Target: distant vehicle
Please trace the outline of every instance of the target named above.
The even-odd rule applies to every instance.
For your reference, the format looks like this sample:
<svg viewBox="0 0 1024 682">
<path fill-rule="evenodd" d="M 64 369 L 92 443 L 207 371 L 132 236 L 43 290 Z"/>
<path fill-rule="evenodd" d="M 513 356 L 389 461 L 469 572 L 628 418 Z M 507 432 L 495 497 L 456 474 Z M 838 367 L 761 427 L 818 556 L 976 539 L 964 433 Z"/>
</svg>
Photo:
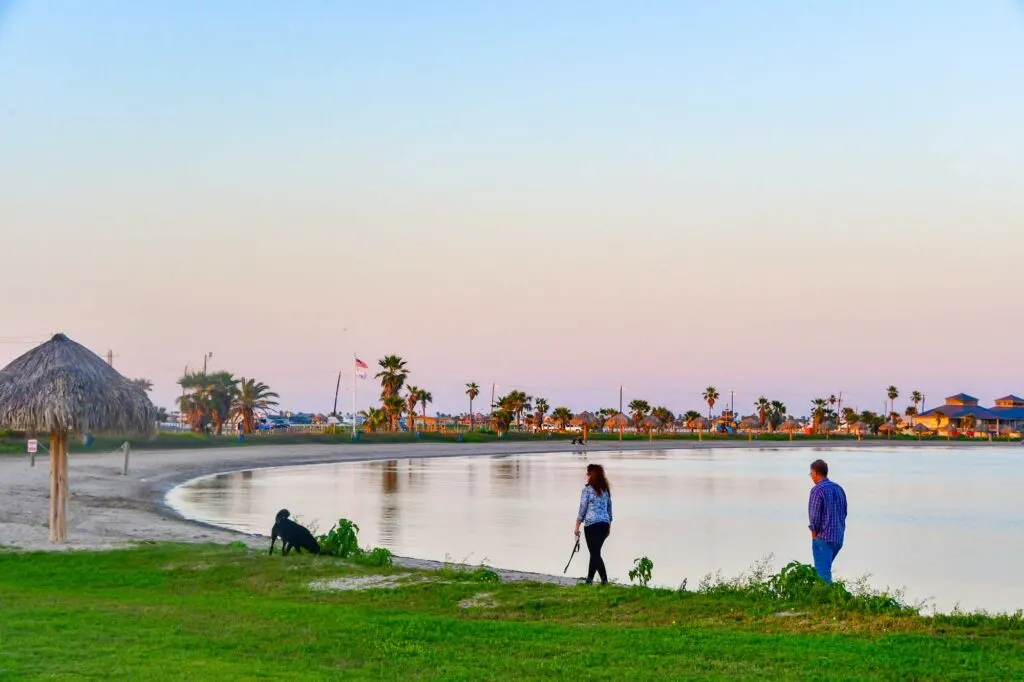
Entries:
<svg viewBox="0 0 1024 682">
<path fill-rule="evenodd" d="M 276 418 L 273 417 L 269 418 L 261 418 L 257 424 L 257 430 L 269 430 L 286 429 L 290 427 L 291 423 L 287 420 L 283 418 Z"/>
</svg>

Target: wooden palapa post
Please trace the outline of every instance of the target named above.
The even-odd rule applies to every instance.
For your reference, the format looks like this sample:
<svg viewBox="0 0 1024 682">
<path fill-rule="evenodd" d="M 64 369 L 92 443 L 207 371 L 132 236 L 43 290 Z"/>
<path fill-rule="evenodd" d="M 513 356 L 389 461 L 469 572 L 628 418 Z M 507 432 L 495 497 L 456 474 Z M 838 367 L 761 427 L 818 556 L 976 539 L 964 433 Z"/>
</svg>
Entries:
<svg viewBox="0 0 1024 682">
<path fill-rule="evenodd" d="M 67 458 L 67 432 L 51 432 L 50 443 L 50 461 L 51 465 L 50 482 L 50 542 L 66 542 L 67 536 L 68 463 Z"/>
</svg>

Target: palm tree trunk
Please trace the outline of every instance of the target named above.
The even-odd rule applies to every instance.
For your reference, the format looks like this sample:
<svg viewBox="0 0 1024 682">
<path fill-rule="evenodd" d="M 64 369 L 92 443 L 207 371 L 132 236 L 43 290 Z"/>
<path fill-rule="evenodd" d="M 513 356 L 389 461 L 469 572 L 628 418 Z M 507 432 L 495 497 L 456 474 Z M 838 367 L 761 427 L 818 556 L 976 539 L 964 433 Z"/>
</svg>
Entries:
<svg viewBox="0 0 1024 682">
<path fill-rule="evenodd" d="M 470 430 L 471 432 L 474 428 L 474 423 L 473 404 L 473 400 L 474 399 L 470 398 Z"/>
</svg>

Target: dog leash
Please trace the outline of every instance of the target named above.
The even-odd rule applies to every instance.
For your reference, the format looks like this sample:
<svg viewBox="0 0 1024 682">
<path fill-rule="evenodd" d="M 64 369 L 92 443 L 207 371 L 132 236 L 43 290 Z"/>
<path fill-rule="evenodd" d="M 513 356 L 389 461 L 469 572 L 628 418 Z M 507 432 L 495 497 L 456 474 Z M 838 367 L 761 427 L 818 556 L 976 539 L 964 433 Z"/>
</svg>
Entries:
<svg viewBox="0 0 1024 682">
<path fill-rule="evenodd" d="M 563 574 L 566 574 L 570 564 L 575 555 L 580 549 L 580 536 L 577 534 L 574 547 L 570 556 L 570 558 L 566 565 L 565 569 L 563 570 Z"/>
</svg>

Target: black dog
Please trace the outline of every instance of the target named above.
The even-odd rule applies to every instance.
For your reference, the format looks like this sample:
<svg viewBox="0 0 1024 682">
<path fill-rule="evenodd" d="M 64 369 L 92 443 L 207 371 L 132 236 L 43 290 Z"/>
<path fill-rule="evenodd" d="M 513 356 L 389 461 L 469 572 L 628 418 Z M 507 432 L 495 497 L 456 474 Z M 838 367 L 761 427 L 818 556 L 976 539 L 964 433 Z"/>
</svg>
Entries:
<svg viewBox="0 0 1024 682">
<path fill-rule="evenodd" d="M 282 554 L 287 555 L 291 548 L 295 547 L 296 552 L 301 554 L 302 548 L 314 554 L 320 554 L 320 547 L 311 532 L 307 529 L 289 518 L 290 512 L 286 509 L 282 509 L 277 513 L 275 523 L 272 529 L 272 540 L 269 552 L 272 556 L 277 537 L 282 537 Z"/>
</svg>

